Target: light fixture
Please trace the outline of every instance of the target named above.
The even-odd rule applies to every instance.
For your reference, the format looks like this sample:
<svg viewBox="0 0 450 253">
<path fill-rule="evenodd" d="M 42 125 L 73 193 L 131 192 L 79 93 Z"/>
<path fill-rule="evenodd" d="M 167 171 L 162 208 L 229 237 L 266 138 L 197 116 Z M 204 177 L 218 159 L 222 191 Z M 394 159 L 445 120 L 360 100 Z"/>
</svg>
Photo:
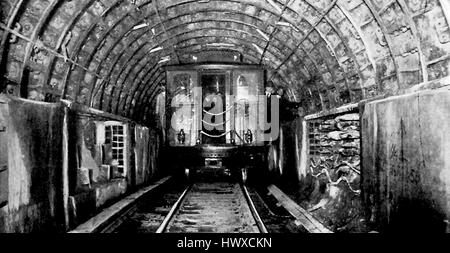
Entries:
<svg viewBox="0 0 450 253">
<path fill-rule="evenodd" d="M 266 0 L 266 2 L 267 2 L 280 13 L 282 13 L 282 9 L 272 0 Z"/>
<path fill-rule="evenodd" d="M 269 41 L 269 36 L 265 33 L 259 29 L 257 29 L 257 32 L 267 41 Z"/>
<path fill-rule="evenodd" d="M 210 44 L 206 44 L 206 46 L 219 47 L 235 47 L 235 45 L 234 44 L 226 43 L 208 43 Z"/>
<path fill-rule="evenodd" d="M 262 55 L 264 53 L 262 49 L 257 45 L 253 43 L 253 45 L 258 52 Z"/>
<path fill-rule="evenodd" d="M 133 27 L 133 30 L 136 30 L 144 28 L 150 26 L 146 23 L 142 23 L 142 24 L 137 25 Z"/>
<path fill-rule="evenodd" d="M 159 64 L 167 62 L 171 60 L 171 57 L 169 56 L 164 56 L 166 57 L 162 57 L 160 61 L 157 63 Z"/>
<path fill-rule="evenodd" d="M 276 23 L 276 25 L 281 26 L 285 26 L 290 27 L 290 23 L 286 22 L 284 22 L 280 21 Z"/>
<path fill-rule="evenodd" d="M 294 26 L 290 23 L 288 22 L 284 22 L 280 21 L 275 24 L 278 26 L 282 26 L 289 27 L 293 29 L 297 32 L 299 32 L 299 30 Z"/>
<path fill-rule="evenodd" d="M 163 50 L 163 47 L 159 46 L 157 47 L 155 47 L 148 52 L 151 53 L 157 52 Z"/>
</svg>

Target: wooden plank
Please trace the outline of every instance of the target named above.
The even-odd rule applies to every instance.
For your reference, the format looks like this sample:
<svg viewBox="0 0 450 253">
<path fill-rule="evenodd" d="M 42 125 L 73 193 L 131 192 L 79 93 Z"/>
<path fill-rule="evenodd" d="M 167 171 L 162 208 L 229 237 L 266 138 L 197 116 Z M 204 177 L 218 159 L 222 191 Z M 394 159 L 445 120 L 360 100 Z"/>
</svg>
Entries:
<svg viewBox="0 0 450 253">
<path fill-rule="evenodd" d="M 128 123 L 138 124 L 139 125 L 138 123 L 128 118 L 113 114 L 96 109 L 67 100 L 60 99 L 61 103 L 65 106 L 72 110 L 80 113 L 84 113 L 89 114 L 93 116 L 107 119 L 112 120 Z"/>
<path fill-rule="evenodd" d="M 62 187 L 63 199 L 64 219 L 65 231 L 69 230 L 70 226 L 69 209 L 69 129 L 68 107 L 64 107 L 63 110 L 64 114 L 63 118 L 62 141 L 62 155 L 63 159 L 62 163 Z"/>
<path fill-rule="evenodd" d="M 305 116 L 304 119 L 305 120 L 307 121 L 316 119 L 332 115 L 343 113 L 349 113 L 358 109 L 358 103 L 352 103 L 354 104 L 349 104 L 341 107 L 332 109 L 325 111 L 320 112 L 315 114 Z"/>
<path fill-rule="evenodd" d="M 111 206 L 107 208 L 103 211 L 86 222 L 80 225 L 75 229 L 68 233 L 93 233 L 100 232 L 101 228 L 119 216 L 122 212 L 126 210 L 130 207 L 139 199 L 149 192 L 157 188 L 167 182 L 171 177 L 169 176 L 162 179 L 150 186 L 144 188 L 135 193 L 131 194 L 120 201 Z"/>
<path fill-rule="evenodd" d="M 268 188 L 269 191 L 288 212 L 297 219 L 308 232 L 313 233 L 332 233 L 332 231 L 328 229 L 316 219 L 307 211 L 302 208 L 278 188 L 274 185 L 270 185 Z"/>
</svg>

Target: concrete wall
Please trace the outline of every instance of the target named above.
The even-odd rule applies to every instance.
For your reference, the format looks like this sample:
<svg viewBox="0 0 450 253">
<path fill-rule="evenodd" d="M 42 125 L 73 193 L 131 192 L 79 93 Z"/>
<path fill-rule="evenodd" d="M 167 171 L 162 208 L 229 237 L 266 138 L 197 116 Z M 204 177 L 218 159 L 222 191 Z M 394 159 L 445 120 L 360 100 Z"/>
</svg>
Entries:
<svg viewBox="0 0 450 253">
<path fill-rule="evenodd" d="M 159 172 L 157 164 L 157 158 L 159 157 L 160 143 L 159 137 L 156 131 L 152 129 L 145 127 L 136 125 L 135 128 L 135 143 L 134 147 L 135 161 L 135 174 L 136 178 L 135 181 L 137 186 L 143 185 L 147 182 L 152 178 L 158 175 Z"/>
<path fill-rule="evenodd" d="M 362 116 L 362 192 L 368 220 L 373 228 L 382 231 L 388 231 L 392 230 L 449 232 L 450 200 L 450 91 L 448 90 L 421 92 L 387 99 L 366 104 Z"/>
<path fill-rule="evenodd" d="M 158 133 L 152 129 L 124 120 L 128 130 L 126 155 L 128 166 L 126 176 L 121 178 L 106 178 L 102 167 L 101 148 L 97 142 L 97 128 L 102 122 L 112 120 L 102 115 L 78 110 L 61 103 L 53 104 L 37 102 L 0 95 L 0 166 L 0 232 L 62 232 L 67 229 L 66 225 L 74 226 L 88 219 L 105 206 L 129 192 L 148 183 L 159 175 L 157 160 L 160 142 Z M 65 121 L 67 119 L 68 150 L 65 146 Z M 69 174 L 65 177 L 65 167 Z M 65 118 L 65 111 L 70 113 Z M 66 153 L 68 160 L 64 159 Z"/>
<path fill-rule="evenodd" d="M 134 149 L 135 159 L 135 163 L 134 167 L 135 171 L 135 185 L 141 185 L 145 183 L 151 176 L 152 172 L 150 168 L 151 164 L 151 158 L 149 153 L 150 151 L 150 138 L 149 129 L 141 126 L 135 126 L 135 145 Z"/>
<path fill-rule="evenodd" d="M 84 113 L 73 108 L 69 113 L 69 183 L 70 187 L 69 194 L 69 206 L 70 226 L 73 227 L 95 215 L 100 208 L 123 195 L 127 192 L 130 181 L 126 178 L 112 178 L 112 169 L 102 167 L 102 146 L 97 144 L 97 129 L 99 125 L 108 120 L 97 116 L 93 114 Z"/>
<path fill-rule="evenodd" d="M 8 191 L 7 205 L 0 209 L 0 232 L 24 232 L 47 231 L 57 231 L 63 229 L 62 182 L 61 170 L 62 166 L 62 127 L 63 109 L 61 105 L 41 103 L 9 98 L 1 96 L 0 100 L 6 101 L 4 104 L 0 103 L 1 125 L 6 125 L 6 138 L 2 139 L 7 141 L 7 145 L 0 152 L 7 152 L 7 164 L 8 176 L 6 181 L 9 187 L 0 189 Z"/>
<path fill-rule="evenodd" d="M 159 142 L 154 141 L 157 133 L 146 127 L 129 122 L 84 112 L 78 109 L 72 109 L 70 113 L 69 126 L 70 195 L 70 210 L 71 228 L 91 217 L 106 205 L 116 200 L 125 194 L 149 182 L 157 174 L 156 161 Z M 104 129 L 107 122 L 115 122 L 124 126 L 126 147 L 125 158 L 127 169 L 124 177 L 117 176 L 113 168 L 109 168 L 111 158 L 105 154 L 104 138 L 101 133 Z"/>
</svg>

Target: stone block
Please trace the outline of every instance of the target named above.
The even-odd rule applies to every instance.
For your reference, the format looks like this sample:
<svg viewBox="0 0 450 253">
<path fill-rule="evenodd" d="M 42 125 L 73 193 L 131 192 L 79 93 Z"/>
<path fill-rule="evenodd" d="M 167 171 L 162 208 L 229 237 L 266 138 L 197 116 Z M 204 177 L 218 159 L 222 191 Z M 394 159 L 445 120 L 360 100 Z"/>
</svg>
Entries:
<svg viewBox="0 0 450 253">
<path fill-rule="evenodd" d="M 104 182 L 108 182 L 111 178 L 111 166 L 107 165 L 102 165 L 100 168 L 99 174 L 97 180 L 100 183 Z"/>
</svg>

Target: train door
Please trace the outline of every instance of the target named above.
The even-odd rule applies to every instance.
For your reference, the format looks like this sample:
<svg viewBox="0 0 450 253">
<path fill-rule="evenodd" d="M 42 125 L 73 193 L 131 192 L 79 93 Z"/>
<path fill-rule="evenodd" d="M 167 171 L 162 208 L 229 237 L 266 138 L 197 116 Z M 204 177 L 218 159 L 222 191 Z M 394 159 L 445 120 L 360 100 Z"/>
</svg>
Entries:
<svg viewBox="0 0 450 253">
<path fill-rule="evenodd" d="M 205 73 L 202 73 L 200 81 L 201 81 L 203 106 L 202 107 L 203 111 L 202 116 L 202 144 L 220 144 L 226 142 L 226 128 L 225 124 L 226 120 L 225 110 L 226 98 L 227 74 L 222 72 L 220 73 L 214 73 L 209 72 Z"/>
<path fill-rule="evenodd" d="M 261 106 L 260 103 L 264 104 L 265 101 L 260 100 L 260 96 L 264 95 L 264 72 L 260 70 L 241 69 L 243 70 L 234 70 L 232 74 L 232 85 L 235 102 L 234 111 L 234 117 L 232 123 L 234 127 L 234 134 L 232 138 L 234 138 L 236 143 L 241 144 L 246 143 L 245 136 L 246 134 L 251 133 L 252 137 L 250 142 L 254 145 L 263 145 L 262 136 L 262 132 L 259 125 L 260 120 L 264 120 L 265 114 L 264 106 Z"/>
</svg>

